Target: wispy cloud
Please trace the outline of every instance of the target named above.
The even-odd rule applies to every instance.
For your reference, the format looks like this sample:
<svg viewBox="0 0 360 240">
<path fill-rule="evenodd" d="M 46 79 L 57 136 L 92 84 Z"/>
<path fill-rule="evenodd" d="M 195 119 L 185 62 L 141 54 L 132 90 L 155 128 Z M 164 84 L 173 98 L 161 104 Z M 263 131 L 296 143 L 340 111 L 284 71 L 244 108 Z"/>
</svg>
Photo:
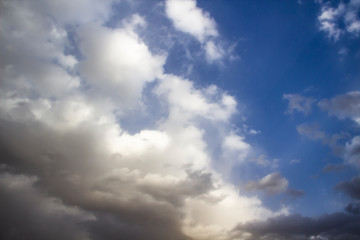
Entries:
<svg viewBox="0 0 360 240">
<path fill-rule="evenodd" d="M 306 115 L 310 113 L 312 109 L 312 105 L 314 104 L 316 100 L 314 98 L 310 97 L 306 97 L 299 94 L 284 94 L 282 98 L 288 101 L 288 108 L 286 112 L 286 113 L 291 114 L 296 111 L 300 112 Z"/>
</svg>

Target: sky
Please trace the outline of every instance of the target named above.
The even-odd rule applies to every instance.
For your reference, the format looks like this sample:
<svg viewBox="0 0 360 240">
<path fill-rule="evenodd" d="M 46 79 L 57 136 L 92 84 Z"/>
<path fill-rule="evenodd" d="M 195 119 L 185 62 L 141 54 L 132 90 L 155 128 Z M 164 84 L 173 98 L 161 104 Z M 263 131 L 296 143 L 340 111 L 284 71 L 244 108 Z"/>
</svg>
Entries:
<svg viewBox="0 0 360 240">
<path fill-rule="evenodd" d="M 110 240 L 114 239 L 193 240 L 354 240 L 360 237 L 360 1 L 290 0 L 283 1 L 181 0 L 67 0 L 57 1 L 35 0 L 0 0 L 0 238 L 6 240 L 29 239 Z"/>
</svg>

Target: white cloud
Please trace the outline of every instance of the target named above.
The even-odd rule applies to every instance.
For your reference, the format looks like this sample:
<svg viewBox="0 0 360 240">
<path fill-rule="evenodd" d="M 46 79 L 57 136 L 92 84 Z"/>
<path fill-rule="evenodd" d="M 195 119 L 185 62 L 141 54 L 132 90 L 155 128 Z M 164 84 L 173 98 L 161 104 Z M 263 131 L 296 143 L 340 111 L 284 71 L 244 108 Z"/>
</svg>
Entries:
<svg viewBox="0 0 360 240">
<path fill-rule="evenodd" d="M 350 34 L 351 36 L 358 37 L 360 32 L 360 19 L 358 18 L 358 14 L 360 7 L 359 0 L 352 0 L 347 3 L 339 3 L 337 7 L 333 7 L 328 3 L 324 3 L 326 4 L 321 3 L 321 11 L 318 17 L 319 25 L 319 30 L 324 32 L 327 34 L 328 38 L 338 42 L 339 38 L 346 33 Z M 344 28 L 340 26 L 344 24 Z"/>
<path fill-rule="evenodd" d="M 224 52 L 220 47 L 215 45 L 213 41 L 208 41 L 205 46 L 206 56 L 209 62 L 210 62 L 221 59 L 223 57 L 224 53 Z"/>
<path fill-rule="evenodd" d="M 204 11 L 200 8 L 196 6 L 196 0 L 167 0 L 166 3 L 165 9 L 167 16 L 172 22 L 175 28 L 180 31 L 191 35 L 197 39 L 202 44 L 205 51 L 207 61 L 211 63 L 215 61 L 221 60 L 225 54 L 225 52 L 222 48 L 219 43 L 215 43 L 212 39 L 218 37 L 218 33 L 215 22 L 210 16 L 210 14 Z"/>
<path fill-rule="evenodd" d="M 167 15 L 172 21 L 176 29 L 178 30 L 192 35 L 196 38 L 201 42 L 203 42 L 208 38 L 217 36 L 218 34 L 215 21 L 209 16 L 209 13 L 205 12 L 201 9 L 196 6 L 196 0 L 167 0 L 165 9 Z"/>
<path fill-rule="evenodd" d="M 147 47 L 130 28 L 120 29 L 111 29 L 96 25 L 92 25 L 81 29 L 79 35 L 81 42 L 80 48 L 85 57 L 84 61 L 80 63 L 81 72 L 94 89 L 94 91 L 117 100 L 117 104 L 121 104 L 124 106 L 134 105 L 139 99 L 146 83 L 153 81 L 161 74 L 163 65 L 165 60 L 165 56 L 153 55 Z"/>
</svg>

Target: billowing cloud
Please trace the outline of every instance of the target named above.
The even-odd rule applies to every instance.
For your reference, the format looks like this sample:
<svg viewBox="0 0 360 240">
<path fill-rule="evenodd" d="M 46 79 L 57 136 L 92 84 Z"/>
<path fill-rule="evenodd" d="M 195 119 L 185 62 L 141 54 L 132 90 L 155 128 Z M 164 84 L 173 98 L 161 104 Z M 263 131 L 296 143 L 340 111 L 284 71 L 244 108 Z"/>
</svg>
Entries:
<svg viewBox="0 0 360 240">
<path fill-rule="evenodd" d="M 1 202 L 7 209 L 0 212 L 0 217 L 6 224 L 0 234 L 6 238 L 21 238 L 35 232 L 37 239 L 142 239 L 150 236 L 154 239 L 230 239 L 231 229 L 239 223 L 273 216 L 287 212 L 285 208 L 276 213 L 265 208 L 259 198 L 240 195 L 235 186 L 224 180 L 213 167 L 215 159 L 209 143 L 220 145 L 218 156 L 229 156 L 233 154 L 243 160 L 252 147 L 243 136 L 232 131 L 231 118 L 237 111 L 235 98 L 214 85 L 197 87 L 191 80 L 163 72 L 167 54 L 156 54 L 136 32 L 138 26 L 146 27 L 146 20 L 137 14 L 123 21 L 115 29 L 105 25 L 112 14 L 111 2 L 89 4 L 84 1 L 64 1 L 60 3 L 37 1 L 2 1 L 0 20 L 0 49 L 4 57 L 0 64 L 1 83 L 0 96 L 0 124 Z M 195 15 L 207 19 L 205 30 L 199 30 L 198 39 L 217 36 L 212 20 L 195 6 Z M 149 112 L 149 121 L 130 130 L 125 123 L 143 117 L 145 111 Z M 271 192 L 279 192 L 287 183 L 286 179 L 275 177 L 275 187 L 270 184 Z M 82 11 L 74 13 L 73 3 Z M 23 219 L 28 219 L 28 225 L 19 224 Z M 155 108 L 159 113 L 152 115 L 151 110 Z M 44 229 L 48 224 L 57 228 L 48 227 Z"/>
<path fill-rule="evenodd" d="M 268 194 L 271 195 L 278 194 L 284 192 L 287 188 L 289 184 L 288 180 L 286 178 L 282 177 L 280 173 L 279 172 L 275 172 L 265 176 L 256 182 L 255 181 L 251 181 L 246 184 L 245 188 L 248 190 L 259 190 L 264 191 Z"/>
<path fill-rule="evenodd" d="M 325 99 L 321 101 L 318 103 L 319 107 L 326 111 L 328 111 L 330 115 L 332 115 L 336 116 L 341 119 L 350 118 L 356 122 L 356 123 L 360 124 L 360 91 L 352 91 L 354 92 L 349 92 L 345 94 L 336 96 L 330 99 Z"/>
<path fill-rule="evenodd" d="M 291 114 L 295 111 L 301 112 L 305 114 L 306 115 L 310 113 L 312 108 L 312 106 L 315 101 L 315 99 L 311 97 L 305 97 L 301 95 L 297 94 L 284 94 L 283 97 L 283 99 L 288 100 L 288 108 L 286 112 L 286 113 Z"/>
</svg>

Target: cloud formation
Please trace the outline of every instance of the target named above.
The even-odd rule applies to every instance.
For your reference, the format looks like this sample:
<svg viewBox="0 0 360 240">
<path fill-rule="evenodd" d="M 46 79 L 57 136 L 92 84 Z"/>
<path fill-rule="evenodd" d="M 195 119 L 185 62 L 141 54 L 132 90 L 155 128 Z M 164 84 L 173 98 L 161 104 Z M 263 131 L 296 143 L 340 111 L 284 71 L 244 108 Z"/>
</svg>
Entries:
<svg viewBox="0 0 360 240">
<path fill-rule="evenodd" d="M 254 222 L 242 224 L 237 226 L 234 231 L 234 235 L 241 239 L 248 240 L 264 239 L 275 240 L 302 240 L 319 239 L 353 240 L 358 239 L 360 235 L 360 231 L 358 227 L 360 223 L 360 218 L 359 216 L 342 213 L 332 213 L 334 214 L 324 215 L 317 217 L 306 217 L 299 215 L 280 216 L 263 221 Z"/>
<path fill-rule="evenodd" d="M 191 80 L 163 72 L 167 54 L 154 53 L 137 32 L 137 27 L 146 25 L 145 19 L 134 14 L 113 29 L 105 24 L 113 14 L 111 8 L 113 2 L 87 4 L 83 1 L 42 2 L 1 1 L 0 49 L 4 57 L 0 64 L 1 83 L 0 96 L 0 107 L 1 201 L 6 210 L 0 212 L 0 217 L 6 224 L 0 234 L 6 238 L 21 238 L 35 232 L 37 239 L 142 239 L 149 235 L 154 239 L 230 239 L 231 229 L 238 223 L 265 218 L 279 214 L 264 207 L 259 198 L 239 195 L 236 187 L 224 180 L 212 165 L 216 159 L 210 150 L 210 140 L 219 147 L 220 156 L 236 156 L 243 161 L 251 146 L 244 137 L 231 131 L 231 118 L 237 111 L 235 98 L 214 85 L 197 87 Z M 207 38 L 216 37 L 215 25 L 208 15 L 197 9 L 193 1 L 187 1 L 188 7 L 184 9 L 206 23 L 192 31 L 200 41 L 208 41 L 211 57 L 216 59 L 216 52 Z M 144 116 L 145 111 L 150 115 L 133 130 L 128 129 L 125 123 L 135 121 Z M 280 178 L 275 185 L 287 185 L 287 181 Z M 43 229 L 47 223 L 57 227 Z M 275 192 L 283 187 L 270 186 Z M 81 14 L 75 10 L 73 3 L 81 10 Z M 19 224 L 27 218 L 28 225 Z M 151 111 L 156 108 L 156 114 Z"/>
<path fill-rule="evenodd" d="M 351 197 L 357 200 L 360 200 L 360 176 L 357 176 L 353 178 L 349 181 L 345 181 L 340 183 L 335 186 L 335 189 L 340 190 L 344 192 Z"/>
<path fill-rule="evenodd" d="M 224 56 L 225 52 L 218 43 L 216 45 L 215 38 L 219 36 L 217 29 L 215 20 L 211 18 L 209 13 L 204 11 L 197 6 L 196 0 L 167 0 L 165 4 L 165 9 L 167 16 L 172 22 L 175 28 L 180 31 L 191 35 L 194 37 L 202 44 L 205 51 L 207 60 L 211 62 L 219 60 Z"/>
<path fill-rule="evenodd" d="M 284 192 L 287 188 L 289 184 L 288 180 L 286 178 L 282 177 L 280 173 L 279 172 L 275 172 L 270 174 L 269 174 L 260 179 L 256 182 L 254 181 L 250 181 L 246 184 L 245 188 L 250 191 L 254 190 L 258 190 L 265 191 L 268 195 L 272 195 L 277 194 Z"/>
<path fill-rule="evenodd" d="M 353 91 L 345 94 L 336 96 L 330 99 L 324 99 L 319 102 L 318 105 L 320 108 L 326 111 L 331 115 L 333 115 L 341 119 L 349 118 L 356 122 L 358 124 L 360 124 L 360 92 L 358 91 Z"/>
<path fill-rule="evenodd" d="M 321 9 L 320 13 L 318 17 L 319 25 L 319 30 L 325 32 L 328 38 L 334 41 L 338 41 L 342 35 L 346 33 L 353 37 L 358 37 L 360 33 L 360 20 L 358 16 L 360 5 L 359 1 L 355 0 L 351 0 L 347 3 L 339 3 L 337 7 L 331 6 L 330 2 L 322 3 Z"/>
</svg>

